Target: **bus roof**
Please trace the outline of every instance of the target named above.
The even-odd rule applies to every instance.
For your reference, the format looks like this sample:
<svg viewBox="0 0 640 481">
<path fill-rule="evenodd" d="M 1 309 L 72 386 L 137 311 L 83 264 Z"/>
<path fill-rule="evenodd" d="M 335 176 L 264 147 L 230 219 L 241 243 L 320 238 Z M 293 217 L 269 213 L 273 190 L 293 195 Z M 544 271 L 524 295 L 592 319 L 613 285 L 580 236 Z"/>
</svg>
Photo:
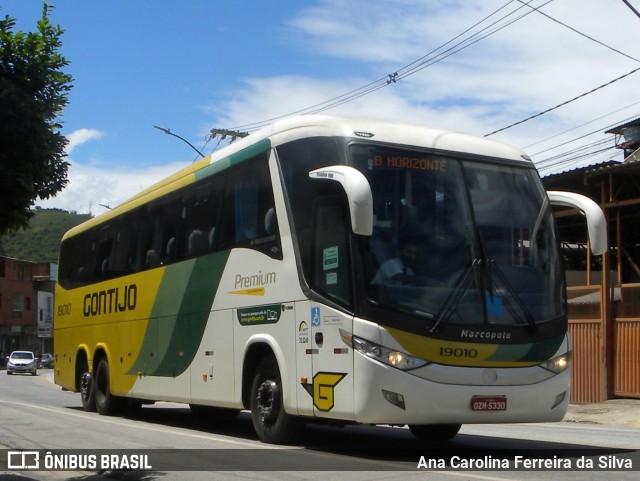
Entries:
<svg viewBox="0 0 640 481">
<path fill-rule="evenodd" d="M 523 151 L 504 143 L 469 134 L 434 127 L 423 124 L 391 120 L 321 115 L 308 115 L 281 119 L 180 170 L 156 183 L 114 208 L 69 230 L 63 238 L 72 236 L 90 227 L 106 221 L 171 191 L 192 183 L 197 179 L 196 175 L 204 170 L 211 172 L 220 171 L 271 147 L 302 138 L 331 136 L 368 139 L 374 141 L 490 157 L 494 157 L 516 161 L 530 161 Z"/>
<path fill-rule="evenodd" d="M 351 117 L 341 117 L 321 115 L 310 115 L 306 116 L 291 117 L 280 120 L 242 140 L 254 139 L 258 136 L 271 139 L 274 146 L 299 138 L 317 136 L 333 136 L 369 138 L 373 141 L 386 142 L 431 149 L 444 150 L 490 157 L 495 157 L 518 161 L 530 160 L 523 151 L 507 144 L 487 138 L 419 123 L 391 120 Z"/>
</svg>

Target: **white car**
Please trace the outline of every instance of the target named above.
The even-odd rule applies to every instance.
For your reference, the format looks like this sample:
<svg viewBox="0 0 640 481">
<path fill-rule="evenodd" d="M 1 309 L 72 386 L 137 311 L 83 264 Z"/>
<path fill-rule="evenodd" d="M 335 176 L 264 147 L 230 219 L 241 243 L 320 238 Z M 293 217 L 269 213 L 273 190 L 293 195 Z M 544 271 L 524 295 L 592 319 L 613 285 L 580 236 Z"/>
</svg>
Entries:
<svg viewBox="0 0 640 481">
<path fill-rule="evenodd" d="M 10 375 L 14 373 L 29 373 L 34 376 L 37 374 L 37 360 L 33 352 L 29 351 L 13 351 L 7 361 L 7 374 Z"/>
</svg>

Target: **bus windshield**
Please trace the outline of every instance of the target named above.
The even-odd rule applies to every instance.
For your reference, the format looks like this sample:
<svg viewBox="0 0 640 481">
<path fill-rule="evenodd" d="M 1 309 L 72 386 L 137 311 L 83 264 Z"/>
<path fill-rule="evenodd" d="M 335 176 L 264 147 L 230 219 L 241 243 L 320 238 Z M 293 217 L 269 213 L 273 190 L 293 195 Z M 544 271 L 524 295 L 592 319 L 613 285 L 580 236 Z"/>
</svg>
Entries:
<svg viewBox="0 0 640 481">
<path fill-rule="evenodd" d="M 372 190 L 374 206 L 374 233 L 365 243 L 363 260 L 368 301 L 374 305 L 400 310 L 424 319 L 432 333 L 445 324 L 473 326 L 488 325 L 535 328 L 539 323 L 556 319 L 565 313 L 561 286 L 563 282 L 553 221 L 548 201 L 535 170 L 517 165 L 462 158 L 374 145 L 352 144 L 349 152 L 352 164 L 367 176 Z"/>
</svg>

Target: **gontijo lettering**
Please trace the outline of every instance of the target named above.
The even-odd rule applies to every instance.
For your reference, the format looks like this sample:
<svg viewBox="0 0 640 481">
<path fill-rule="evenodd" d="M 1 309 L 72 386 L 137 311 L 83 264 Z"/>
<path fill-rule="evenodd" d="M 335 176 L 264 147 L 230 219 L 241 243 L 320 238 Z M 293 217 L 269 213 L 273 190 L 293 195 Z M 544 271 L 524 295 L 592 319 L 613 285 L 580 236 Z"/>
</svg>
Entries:
<svg viewBox="0 0 640 481">
<path fill-rule="evenodd" d="M 87 294 L 84 298 L 83 311 L 84 317 L 96 316 L 106 314 L 135 310 L 137 302 L 137 288 L 136 284 L 132 284 L 123 288 L 116 287 L 107 290 L 103 290 Z"/>
</svg>

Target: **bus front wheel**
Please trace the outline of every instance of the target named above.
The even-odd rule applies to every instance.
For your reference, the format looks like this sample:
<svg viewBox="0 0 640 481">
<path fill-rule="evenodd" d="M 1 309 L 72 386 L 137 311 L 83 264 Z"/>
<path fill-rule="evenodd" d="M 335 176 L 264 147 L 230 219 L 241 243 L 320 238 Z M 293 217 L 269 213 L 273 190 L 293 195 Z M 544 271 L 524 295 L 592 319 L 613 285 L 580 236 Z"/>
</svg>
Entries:
<svg viewBox="0 0 640 481">
<path fill-rule="evenodd" d="M 458 424 L 433 424 L 429 425 L 410 425 L 409 428 L 413 435 L 422 443 L 430 445 L 437 445 L 448 441 L 454 437 L 459 431 L 462 425 Z"/>
<path fill-rule="evenodd" d="M 265 358 L 258 366 L 251 387 L 251 412 L 253 425 L 259 439 L 264 442 L 275 444 L 284 444 L 294 439 L 302 427 L 301 421 L 297 418 L 286 413 L 284 408 L 281 378 L 277 363 L 274 358 Z"/>
</svg>

